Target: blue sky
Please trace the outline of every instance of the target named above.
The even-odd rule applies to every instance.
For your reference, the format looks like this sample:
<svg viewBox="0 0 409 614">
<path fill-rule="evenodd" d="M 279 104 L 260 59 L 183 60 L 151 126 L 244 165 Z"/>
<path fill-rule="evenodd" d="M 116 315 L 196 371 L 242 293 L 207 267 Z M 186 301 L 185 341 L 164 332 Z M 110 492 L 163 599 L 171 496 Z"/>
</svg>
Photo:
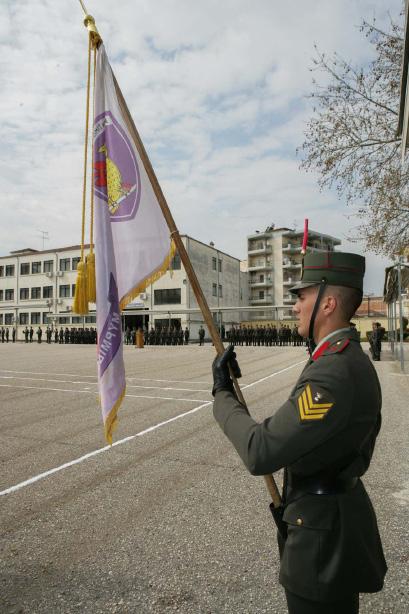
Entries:
<svg viewBox="0 0 409 614">
<path fill-rule="evenodd" d="M 304 217 L 309 217 L 311 228 L 342 238 L 344 250 L 362 251 L 362 247 L 345 240 L 357 222 L 333 192 L 319 192 L 315 174 L 301 172 L 295 149 L 302 144 L 304 127 L 312 112 L 306 96 L 311 88 L 311 64 L 314 43 L 327 52 L 337 51 L 360 66 L 370 60 L 374 51 L 359 31 L 360 20 L 376 18 L 380 26 L 388 25 L 388 12 L 397 19 L 401 5 L 401 0 L 289 0 L 285 3 L 271 0 L 204 0 L 198 3 L 185 0 L 121 0 L 86 0 L 87 9 L 95 18 L 113 68 L 181 233 L 186 233 L 204 242 L 213 241 L 218 248 L 242 259 L 246 254 L 246 236 L 273 223 L 279 226 L 302 227 Z M 2 138 L 0 142 L 0 178 L 3 196 L 0 254 L 24 247 L 42 248 L 40 230 L 49 231 L 49 247 L 79 243 L 80 230 L 87 37 L 79 1 L 29 0 L 3 0 L 0 7 L 0 110 L 2 118 Z M 382 290 L 385 260 L 367 253 L 367 291 L 378 293 Z"/>
</svg>

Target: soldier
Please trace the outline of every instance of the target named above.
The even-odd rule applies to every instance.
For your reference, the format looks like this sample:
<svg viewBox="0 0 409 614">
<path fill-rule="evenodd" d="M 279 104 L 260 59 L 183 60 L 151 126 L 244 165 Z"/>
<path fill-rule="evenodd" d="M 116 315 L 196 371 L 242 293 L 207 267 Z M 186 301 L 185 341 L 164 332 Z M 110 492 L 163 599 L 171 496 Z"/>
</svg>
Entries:
<svg viewBox="0 0 409 614">
<path fill-rule="evenodd" d="M 184 344 L 187 345 L 189 344 L 189 340 L 190 334 L 189 328 L 186 326 L 184 333 Z"/>
<path fill-rule="evenodd" d="M 28 343 L 29 331 L 27 327 L 28 326 L 26 326 L 23 332 L 24 332 L 25 343 Z"/>
<path fill-rule="evenodd" d="M 17 328 L 13 327 L 12 332 L 12 342 L 15 343 L 16 339 L 16 329 Z"/>
<path fill-rule="evenodd" d="M 269 474 L 284 467 L 283 510 L 281 533 L 278 538 L 281 563 L 279 580 L 285 589 L 289 612 L 293 614 L 356 614 L 359 609 L 359 593 L 381 591 L 387 568 L 378 531 L 375 513 L 361 479 L 368 469 L 381 423 L 381 392 L 376 372 L 360 345 L 358 334 L 350 328 L 349 321 L 361 302 L 365 261 L 362 256 L 338 252 L 309 254 L 305 256 L 302 280 L 290 290 L 298 297 L 293 309 L 299 323 L 299 334 L 309 338 L 310 359 L 300 376 L 288 400 L 270 417 L 260 424 L 253 420 L 246 409 L 235 397 L 228 369 L 230 359 L 233 372 L 240 373 L 231 346 L 213 362 L 214 416 L 253 475 Z"/>
<path fill-rule="evenodd" d="M 202 325 L 200 325 L 199 332 L 199 346 L 204 345 L 204 341 L 205 333 L 204 329 Z"/>
<path fill-rule="evenodd" d="M 6 342 L 8 343 L 9 341 L 9 328 L 7 327 L 5 331 Z"/>
<path fill-rule="evenodd" d="M 29 333 L 29 340 L 31 344 L 33 340 L 34 330 L 32 327 L 33 326 L 30 326 Z"/>
<path fill-rule="evenodd" d="M 42 330 L 41 326 L 39 326 L 36 332 L 38 340 L 38 343 L 41 344 L 42 340 Z"/>
<path fill-rule="evenodd" d="M 54 340 L 55 344 L 57 344 L 59 340 L 59 335 L 57 326 L 55 326 L 54 331 Z"/>
</svg>

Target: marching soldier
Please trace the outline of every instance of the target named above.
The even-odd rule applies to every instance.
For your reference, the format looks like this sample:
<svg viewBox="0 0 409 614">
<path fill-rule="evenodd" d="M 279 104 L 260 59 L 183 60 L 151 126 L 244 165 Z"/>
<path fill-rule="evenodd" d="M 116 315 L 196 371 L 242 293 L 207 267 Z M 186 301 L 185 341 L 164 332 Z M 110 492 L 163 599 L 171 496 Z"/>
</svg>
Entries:
<svg viewBox="0 0 409 614">
<path fill-rule="evenodd" d="M 6 342 L 8 343 L 9 341 L 9 328 L 7 327 L 5 331 Z"/>
<path fill-rule="evenodd" d="M 29 336 L 30 343 L 32 343 L 34 333 L 34 329 L 30 325 Z"/>
<path fill-rule="evenodd" d="M 25 343 L 28 343 L 29 331 L 27 327 L 28 326 L 26 326 L 23 332 L 24 332 Z"/>
<path fill-rule="evenodd" d="M 204 341 L 205 333 L 204 329 L 202 325 L 200 325 L 199 332 L 199 346 L 204 345 Z"/>
<path fill-rule="evenodd" d="M 12 332 L 12 342 L 15 343 L 16 339 L 16 329 L 17 328 L 13 327 Z"/>
<path fill-rule="evenodd" d="M 240 372 L 231 347 L 215 359 L 213 367 L 214 416 L 236 449 L 246 466 L 253 475 L 265 475 L 284 468 L 283 506 L 275 509 L 275 518 L 281 510 L 284 514 L 277 522 L 280 531 L 278 538 L 281 563 L 279 579 L 285 590 L 290 614 L 356 614 L 359 609 L 359 593 L 381 591 L 387 568 L 383 553 L 375 514 L 361 478 L 368 469 L 381 423 L 381 392 L 376 372 L 360 345 L 358 333 L 350 328 L 349 322 L 362 300 L 365 259 L 359 255 L 336 252 L 309 254 L 305 256 L 302 280 L 290 290 L 298 297 L 293 309 L 299 322 L 298 332 L 309 339 L 310 359 L 300 376 L 287 401 L 261 424 L 255 422 L 235 396 L 228 368 L 228 362 L 238 377 Z"/>
</svg>

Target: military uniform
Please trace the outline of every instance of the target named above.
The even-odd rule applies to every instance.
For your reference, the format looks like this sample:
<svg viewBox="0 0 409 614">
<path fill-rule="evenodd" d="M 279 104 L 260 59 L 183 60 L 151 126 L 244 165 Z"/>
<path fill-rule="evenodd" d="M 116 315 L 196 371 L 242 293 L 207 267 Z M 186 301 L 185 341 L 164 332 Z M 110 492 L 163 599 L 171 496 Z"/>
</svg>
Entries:
<svg viewBox="0 0 409 614">
<path fill-rule="evenodd" d="M 214 416 L 252 475 L 266 475 L 284 468 L 283 515 L 287 536 L 278 538 L 281 562 L 279 580 L 286 590 L 289 608 L 292 596 L 299 601 L 295 612 L 311 612 L 311 602 L 317 603 L 316 611 L 357 612 L 358 593 L 381 591 L 387 569 L 373 508 L 361 479 L 369 466 L 381 424 L 381 391 L 377 375 L 369 359 L 360 346 L 358 333 L 349 327 L 334 331 L 320 342 L 304 368 L 287 401 L 270 417 L 260 424 L 254 421 L 231 389 L 215 389 Z M 329 604 L 349 597 L 354 606 L 332 610 Z M 336 284 L 336 276 L 328 283 Z"/>
</svg>

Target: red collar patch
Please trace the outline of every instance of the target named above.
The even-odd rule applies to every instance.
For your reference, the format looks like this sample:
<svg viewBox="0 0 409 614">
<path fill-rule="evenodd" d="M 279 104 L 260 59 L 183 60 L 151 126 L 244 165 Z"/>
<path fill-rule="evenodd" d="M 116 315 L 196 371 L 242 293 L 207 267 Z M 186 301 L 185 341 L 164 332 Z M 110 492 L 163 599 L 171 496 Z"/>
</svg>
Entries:
<svg viewBox="0 0 409 614">
<path fill-rule="evenodd" d="M 346 339 L 341 339 L 336 342 L 332 345 L 331 345 L 330 341 L 326 341 L 317 349 L 315 351 L 312 355 L 312 360 L 316 361 L 320 356 L 324 355 L 328 355 L 341 352 L 349 345 L 350 341 L 347 337 Z"/>
</svg>

